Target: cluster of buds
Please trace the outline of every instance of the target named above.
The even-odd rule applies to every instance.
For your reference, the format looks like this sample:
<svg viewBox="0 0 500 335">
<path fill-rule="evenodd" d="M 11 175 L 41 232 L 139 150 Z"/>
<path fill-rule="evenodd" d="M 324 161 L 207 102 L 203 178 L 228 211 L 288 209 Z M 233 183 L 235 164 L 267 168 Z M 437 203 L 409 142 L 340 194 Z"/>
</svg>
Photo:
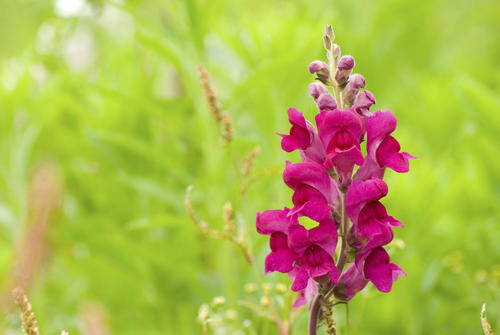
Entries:
<svg viewBox="0 0 500 335">
<path fill-rule="evenodd" d="M 316 127 L 304 118 L 303 114 L 293 107 L 287 111 L 291 125 L 290 134 L 282 134 L 281 148 L 287 152 L 300 150 L 301 162 L 293 163 L 287 161 L 283 174 L 284 183 L 293 190 L 292 200 L 293 207 L 257 213 L 256 224 L 258 232 L 270 236 L 270 252 L 265 261 L 265 273 L 276 271 L 288 274 L 293 283 L 290 289 L 302 292 L 294 306 L 299 306 L 312 301 L 325 301 L 333 295 L 342 301 L 348 301 L 371 281 L 381 292 L 389 292 L 398 275 L 407 275 L 400 267 L 390 262 L 390 258 L 384 247 L 393 240 L 393 227 L 402 226 L 401 222 L 389 215 L 380 200 L 388 194 L 388 186 L 383 180 L 386 168 L 402 173 L 409 170 L 409 159 L 415 159 L 410 154 L 400 151 L 400 143 L 391 135 L 396 127 L 396 118 L 390 110 L 369 112 L 375 101 L 373 94 L 366 90 L 360 92 L 365 86 L 365 80 L 361 74 L 351 74 L 355 63 L 352 56 L 341 56 L 340 47 L 334 43 L 333 29 L 329 25 L 323 35 L 329 63 L 314 61 L 309 66 L 309 71 L 315 75 L 318 82 L 310 83 L 309 92 L 319 110 L 315 118 Z M 316 222 L 316 227 L 307 229 L 301 222 L 306 217 Z M 366 136 L 366 155 L 362 154 L 361 146 Z M 313 299 L 320 296 L 324 299 Z"/>
</svg>

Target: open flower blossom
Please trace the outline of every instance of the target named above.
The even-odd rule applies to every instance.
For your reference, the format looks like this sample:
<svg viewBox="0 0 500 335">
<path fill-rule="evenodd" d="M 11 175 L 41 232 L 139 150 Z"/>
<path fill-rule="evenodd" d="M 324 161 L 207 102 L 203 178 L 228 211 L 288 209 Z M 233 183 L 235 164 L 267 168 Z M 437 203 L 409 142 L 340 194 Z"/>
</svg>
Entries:
<svg viewBox="0 0 500 335">
<path fill-rule="evenodd" d="M 288 110 L 289 121 L 292 125 L 289 135 L 279 134 L 282 138 L 281 144 L 283 151 L 290 152 L 297 150 L 301 150 L 302 155 L 311 160 L 321 163 L 325 157 L 325 152 L 318 135 L 313 125 L 308 121 L 306 121 L 302 113 L 293 107 Z"/>
<path fill-rule="evenodd" d="M 306 216 L 314 220 L 319 221 L 329 216 L 331 210 L 330 205 L 336 203 L 337 191 L 335 181 L 331 179 L 326 170 L 319 164 L 307 160 L 306 162 L 294 163 L 287 162 L 283 175 L 284 182 L 293 190 L 292 200 L 294 207 L 290 213 Z"/>
<path fill-rule="evenodd" d="M 340 56 L 340 49 L 333 41 L 333 31 L 324 38 L 329 62 L 313 61 L 309 67 L 309 72 L 315 74 L 318 81 L 309 85 L 308 92 L 318 107 L 318 113 L 315 118 L 315 126 L 305 118 L 301 112 L 294 108 L 288 109 L 288 117 L 291 127 L 289 134 L 278 134 L 282 137 L 281 146 L 285 152 L 300 151 L 301 162 L 293 163 L 287 161 L 283 174 L 284 183 L 293 191 L 291 199 L 293 207 L 280 210 L 268 210 L 257 214 L 257 232 L 270 236 L 270 252 L 265 261 L 265 273 L 276 271 L 287 273 L 292 282 L 291 289 L 301 293 L 294 307 L 311 302 L 311 315 L 317 312 L 319 305 L 333 294 L 340 301 L 349 301 L 370 282 L 381 292 L 389 292 L 398 276 L 407 276 L 398 265 L 390 262 L 390 256 L 383 247 L 392 241 L 395 227 L 402 227 L 403 223 L 388 214 L 382 200 L 388 193 L 388 185 L 382 180 L 387 168 L 400 173 L 409 172 L 409 159 L 417 158 L 403 151 L 393 134 L 397 124 L 396 116 L 389 110 L 372 112 L 372 106 L 377 102 L 372 93 L 364 89 L 366 82 L 361 74 L 351 74 L 355 64 L 353 56 Z M 308 229 L 300 223 L 300 217 L 306 217 L 316 222 L 316 227 Z M 364 155 L 362 145 L 366 145 L 366 155 Z M 313 299 L 321 294 L 324 299 Z"/>
</svg>

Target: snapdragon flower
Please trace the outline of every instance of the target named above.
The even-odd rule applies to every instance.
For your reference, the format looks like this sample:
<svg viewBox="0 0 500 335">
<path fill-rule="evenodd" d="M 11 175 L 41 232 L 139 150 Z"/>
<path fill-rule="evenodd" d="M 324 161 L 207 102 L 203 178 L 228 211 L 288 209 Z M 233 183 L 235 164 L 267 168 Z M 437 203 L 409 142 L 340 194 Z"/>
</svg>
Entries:
<svg viewBox="0 0 500 335">
<path fill-rule="evenodd" d="M 269 210 L 257 214 L 257 231 L 270 237 L 270 254 L 266 257 L 265 268 L 266 273 L 276 271 L 288 274 L 292 281 L 291 290 L 302 292 L 295 303 L 295 307 L 308 303 L 310 307 L 309 334 L 315 334 L 321 305 L 333 296 L 343 303 L 349 301 L 370 282 L 381 292 L 390 292 L 398 276 L 407 274 L 397 265 L 390 262 L 390 256 L 384 248 L 394 238 L 393 228 L 404 226 L 401 222 L 388 214 L 382 202 L 388 191 L 388 185 L 382 180 L 387 168 L 400 173 L 409 172 L 409 159 L 417 158 L 401 150 L 400 144 L 392 134 L 396 128 L 397 120 L 390 110 L 372 112 L 371 108 L 377 102 L 372 93 L 363 89 L 367 82 L 361 74 L 351 74 L 355 64 L 353 56 L 340 56 L 340 47 L 333 43 L 333 30 L 328 26 L 323 37 L 329 62 L 315 61 L 309 65 L 309 72 L 316 75 L 318 81 L 309 85 L 308 92 L 318 107 L 318 113 L 315 118 L 316 127 L 295 108 L 288 109 L 288 116 L 291 127 L 289 134 L 280 134 L 282 149 L 287 152 L 300 151 L 301 162 L 293 163 L 287 161 L 283 176 L 284 183 L 293 190 L 291 209 Z M 300 223 L 300 217 L 307 217 L 317 222 L 317 226 L 309 230 Z M 363 155 L 362 144 L 366 146 L 366 155 Z"/>
</svg>

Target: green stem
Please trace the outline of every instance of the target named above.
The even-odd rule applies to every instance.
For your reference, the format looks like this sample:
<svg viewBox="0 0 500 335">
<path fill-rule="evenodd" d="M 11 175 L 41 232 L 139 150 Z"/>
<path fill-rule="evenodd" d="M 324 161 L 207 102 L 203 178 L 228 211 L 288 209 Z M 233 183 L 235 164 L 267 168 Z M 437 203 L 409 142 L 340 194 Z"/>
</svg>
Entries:
<svg viewBox="0 0 500 335">
<path fill-rule="evenodd" d="M 350 331 L 349 322 L 349 307 L 348 303 L 344 304 L 346 305 L 346 335 L 349 335 Z"/>
<path fill-rule="evenodd" d="M 347 258 L 347 238 L 348 222 L 348 218 L 346 212 L 346 191 L 342 189 L 341 202 L 342 209 L 341 216 L 341 239 L 342 237 L 341 247 L 337 264 L 337 267 L 340 272 L 342 272 L 346 262 Z"/>
</svg>

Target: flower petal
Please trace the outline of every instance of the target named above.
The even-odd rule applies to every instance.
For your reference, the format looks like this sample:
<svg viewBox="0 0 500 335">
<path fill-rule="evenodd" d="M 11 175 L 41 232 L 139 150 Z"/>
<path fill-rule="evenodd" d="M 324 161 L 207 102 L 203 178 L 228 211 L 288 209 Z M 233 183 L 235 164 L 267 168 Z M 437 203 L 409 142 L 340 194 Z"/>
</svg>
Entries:
<svg viewBox="0 0 500 335">
<path fill-rule="evenodd" d="M 292 285 L 291 288 L 293 291 L 298 291 L 302 290 L 307 287 L 309 276 L 306 270 L 304 269 L 299 269 L 296 275 Z"/>
<path fill-rule="evenodd" d="M 311 162 L 291 163 L 287 162 L 283 175 L 284 182 L 291 188 L 296 191 L 303 185 L 307 185 L 312 187 L 320 192 L 324 196 L 328 203 L 333 203 L 333 197 L 334 193 L 332 180 L 325 169 L 321 165 Z"/>
<path fill-rule="evenodd" d="M 386 251 L 383 248 L 379 247 L 372 250 L 365 260 L 364 271 L 365 277 L 375 285 L 380 292 L 390 292 L 392 288 L 392 283 L 397 279 L 398 275 L 406 275 L 402 269 L 395 264 L 389 262 L 390 258 Z"/>
<path fill-rule="evenodd" d="M 361 210 L 368 202 L 377 201 L 388 194 L 388 186 L 383 180 L 376 178 L 372 178 L 365 181 L 360 180 L 356 180 L 352 182 L 348 189 L 346 197 L 346 208 L 349 218 L 355 223 Z"/>
<path fill-rule="evenodd" d="M 257 231 L 261 234 L 269 235 L 275 232 L 287 232 L 289 224 L 293 218 L 289 217 L 288 214 L 290 210 L 286 207 L 282 210 L 267 210 L 261 213 L 257 212 L 256 217 L 256 225 Z"/>
<path fill-rule="evenodd" d="M 289 273 L 293 268 L 293 264 L 298 256 L 290 249 L 281 249 L 283 250 L 273 251 L 267 256 L 265 260 L 265 273 L 267 274 L 271 272 L 276 271 L 283 273 Z"/>
</svg>

